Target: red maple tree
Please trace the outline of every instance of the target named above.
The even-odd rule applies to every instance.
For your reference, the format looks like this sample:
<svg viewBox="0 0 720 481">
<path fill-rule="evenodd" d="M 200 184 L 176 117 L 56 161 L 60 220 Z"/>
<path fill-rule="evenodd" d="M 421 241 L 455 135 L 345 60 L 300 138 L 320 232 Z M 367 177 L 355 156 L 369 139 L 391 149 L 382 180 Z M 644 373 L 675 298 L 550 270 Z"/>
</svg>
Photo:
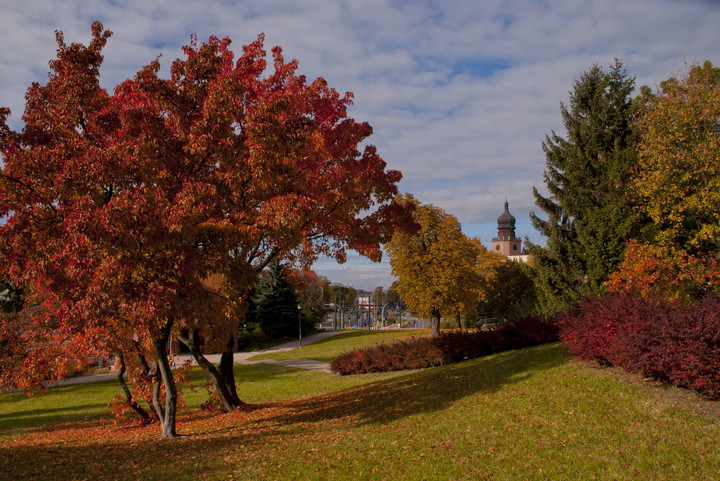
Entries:
<svg viewBox="0 0 720 481">
<path fill-rule="evenodd" d="M 54 321 L 82 335 L 94 333 L 85 343 L 105 349 L 120 349 L 131 340 L 157 365 L 163 385 L 156 384 L 154 403 L 164 438 L 175 437 L 176 388 L 167 355 L 170 335 L 178 335 L 213 380 L 227 411 L 241 404 L 228 377 L 227 361 L 220 370 L 205 359 L 202 348 L 223 347 L 236 329 L 244 297 L 268 262 L 278 257 L 306 267 L 322 253 L 343 262 L 348 248 L 377 261 L 381 255 L 380 243 L 387 241 L 396 227 L 412 224 L 408 210 L 394 201 L 401 173 L 389 170 L 371 145 L 358 150 L 373 129 L 346 116 L 353 95 L 341 96 L 321 79 L 309 83 L 297 71 L 297 61 L 285 62 L 279 47 L 273 48 L 274 69 L 267 77 L 263 36 L 243 48 L 236 61 L 228 40 L 211 37 L 207 43 L 184 46 L 184 58 L 173 61 L 170 78 L 159 77 L 160 63 L 156 60 L 109 93 L 98 85 L 102 50 L 111 34 L 96 21 L 89 46 L 65 43 L 61 33 L 57 33 L 59 49 L 46 85 L 33 84 L 28 91 L 23 130 L 18 133 L 7 127 L 8 109 L 0 110 L 0 148 L 5 164 L 0 173 L 0 215 L 7 219 L 0 229 L 4 276 L 18 283 L 32 282 L 48 300 L 45 306 Z M 214 288 L 208 278 L 222 279 Z M 160 387 L 164 388 L 165 402 L 161 404 Z"/>
</svg>

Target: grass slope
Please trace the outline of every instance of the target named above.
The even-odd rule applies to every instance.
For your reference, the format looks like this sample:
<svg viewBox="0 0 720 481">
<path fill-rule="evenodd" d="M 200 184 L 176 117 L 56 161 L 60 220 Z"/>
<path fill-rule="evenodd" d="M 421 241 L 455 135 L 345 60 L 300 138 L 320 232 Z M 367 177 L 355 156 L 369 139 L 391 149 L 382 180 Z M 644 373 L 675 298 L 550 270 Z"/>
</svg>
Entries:
<svg viewBox="0 0 720 481">
<path fill-rule="evenodd" d="M 444 367 L 404 373 L 344 377 L 272 366 L 239 366 L 239 375 L 245 377 L 240 396 L 257 404 L 251 409 L 230 414 L 215 415 L 195 410 L 182 414 L 177 430 L 184 436 L 172 442 L 157 441 L 158 427 L 143 429 L 113 424 L 102 417 L 100 396 L 116 390 L 110 383 L 52 389 L 49 404 L 40 397 L 24 401 L 19 393 L 0 395 L 0 479 L 296 479 L 300 480 L 417 479 L 653 479 L 699 480 L 720 478 L 720 457 L 716 448 L 720 437 L 720 418 L 701 409 L 716 405 L 698 401 L 688 392 L 648 385 L 613 370 L 597 368 L 572 361 L 563 347 L 556 344 L 499 354 Z M 187 396 L 191 407 L 202 397 Z M 38 416 L 41 422 L 25 422 Z"/>
</svg>

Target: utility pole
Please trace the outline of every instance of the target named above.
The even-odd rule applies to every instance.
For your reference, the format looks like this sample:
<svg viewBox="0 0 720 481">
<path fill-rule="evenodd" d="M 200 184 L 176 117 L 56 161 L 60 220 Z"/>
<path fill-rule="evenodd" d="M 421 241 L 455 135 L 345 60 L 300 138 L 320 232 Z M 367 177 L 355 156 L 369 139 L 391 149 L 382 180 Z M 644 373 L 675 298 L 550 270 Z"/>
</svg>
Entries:
<svg viewBox="0 0 720 481">
<path fill-rule="evenodd" d="M 302 319 L 301 310 L 302 306 L 298 304 L 299 322 L 299 347 L 302 348 Z"/>
</svg>

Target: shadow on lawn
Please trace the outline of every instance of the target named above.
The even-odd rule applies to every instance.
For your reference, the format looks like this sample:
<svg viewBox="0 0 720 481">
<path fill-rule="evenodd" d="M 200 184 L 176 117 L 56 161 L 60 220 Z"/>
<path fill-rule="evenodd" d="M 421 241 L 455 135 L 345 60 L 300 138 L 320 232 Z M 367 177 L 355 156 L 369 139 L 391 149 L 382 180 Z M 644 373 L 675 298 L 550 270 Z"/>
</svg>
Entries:
<svg viewBox="0 0 720 481">
<path fill-rule="evenodd" d="M 484 358 L 443 367 L 411 372 L 361 386 L 307 399 L 254 407 L 253 411 L 214 416 L 196 413 L 183 421 L 178 432 L 187 434 L 174 441 L 166 442 L 157 440 L 157 425 L 139 431 L 106 427 L 67 429 L 67 435 L 78 437 L 73 440 L 66 439 L 64 432 L 50 433 L 48 439 L 26 443 L 0 445 L 0 479 L 95 479 L 195 479 L 203 473 L 211 477 L 222 477 L 223 472 L 236 472 L 264 460 L 262 452 L 284 452 L 293 436 L 313 436 L 313 430 L 309 425 L 348 418 L 357 418 L 361 424 L 383 424 L 419 413 L 431 413 L 444 410 L 460 399 L 480 393 L 491 393 L 568 362 L 567 351 L 556 344 L 497 354 Z M 62 442 L 53 439 L 63 435 Z"/>
<path fill-rule="evenodd" d="M 291 403 L 293 410 L 285 415 L 275 418 L 274 421 L 285 424 L 321 421 L 349 416 L 357 416 L 363 424 L 383 424 L 418 413 L 435 412 L 443 410 L 458 400 L 477 393 L 492 393 L 507 385 L 517 383 L 538 373 L 566 363 L 568 359 L 566 351 L 553 344 L 515 351 L 501 353 L 477 360 L 447 366 L 416 371 L 390 379 Z"/>
<path fill-rule="evenodd" d="M 35 393 L 35 397 L 43 401 L 47 407 L 4 413 L 0 410 L 0 434 L 15 430 L 36 431 L 34 430 L 46 431 L 61 430 L 73 425 L 77 426 L 83 423 L 97 421 L 102 419 L 109 420 L 113 418 L 108 406 L 114 395 L 122 393 L 119 382 L 114 379 L 84 384 L 51 386 L 43 393 Z M 295 369 L 270 365 L 255 365 L 251 366 L 235 365 L 236 379 L 239 385 L 243 382 L 263 383 L 276 378 L 294 375 Z M 195 390 L 204 401 L 206 397 L 204 386 L 208 378 L 199 368 L 186 380 L 193 384 Z M 67 399 L 68 393 L 80 393 L 90 393 L 97 394 L 97 402 L 93 402 L 75 405 Z M 28 399 L 24 392 L 13 392 L 0 395 L 0 406 L 4 403 L 22 402 Z M 187 382 L 179 385 L 182 397 L 195 395 Z M 141 405 L 147 410 L 151 408 L 142 400 Z"/>
<path fill-rule="evenodd" d="M 61 429 L 69 425 L 81 423 L 87 421 L 93 421 L 108 416 L 106 405 L 98 403 L 96 404 L 90 404 L 71 406 L 62 406 L 55 408 L 35 409 L 27 411 L 18 412 L 0 415 L 0 432 L 12 430 L 37 428 L 46 431 L 57 428 Z M 89 410 L 94 412 L 88 415 Z"/>
</svg>

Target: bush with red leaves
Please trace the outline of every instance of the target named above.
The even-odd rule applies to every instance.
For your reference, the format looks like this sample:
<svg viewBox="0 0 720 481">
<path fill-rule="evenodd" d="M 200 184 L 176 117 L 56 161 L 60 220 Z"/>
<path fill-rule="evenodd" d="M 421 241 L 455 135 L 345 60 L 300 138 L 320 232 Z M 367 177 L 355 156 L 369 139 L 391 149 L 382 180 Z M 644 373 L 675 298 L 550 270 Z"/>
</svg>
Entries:
<svg viewBox="0 0 720 481">
<path fill-rule="evenodd" d="M 487 331 L 460 331 L 444 332 L 432 337 L 414 337 L 389 344 L 381 344 L 374 347 L 345 353 L 334 360 L 331 364 L 331 371 L 343 375 L 425 368 L 458 362 L 467 359 L 475 358 L 493 353 L 556 341 L 558 337 L 558 328 L 552 323 L 533 316 L 529 316 L 504 324 L 495 330 Z"/>
<path fill-rule="evenodd" d="M 720 399 L 720 297 L 711 294 L 689 306 L 631 295 L 610 295 L 600 298 L 586 299 L 575 309 L 559 318 L 560 335 L 562 342 L 579 358 L 617 366 L 631 372 L 638 372 L 655 379 L 694 389 L 711 399 Z"/>
</svg>

